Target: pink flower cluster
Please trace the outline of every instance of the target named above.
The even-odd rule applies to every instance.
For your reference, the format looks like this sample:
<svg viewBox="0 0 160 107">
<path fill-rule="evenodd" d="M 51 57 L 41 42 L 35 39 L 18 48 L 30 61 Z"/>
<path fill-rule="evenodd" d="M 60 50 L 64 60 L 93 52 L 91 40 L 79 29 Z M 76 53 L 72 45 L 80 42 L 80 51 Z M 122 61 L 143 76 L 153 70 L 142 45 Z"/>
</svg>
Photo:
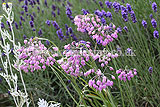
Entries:
<svg viewBox="0 0 160 107">
<path fill-rule="evenodd" d="M 105 76 L 104 75 L 99 68 L 96 72 L 94 72 L 94 69 L 91 69 L 85 73 L 89 72 L 94 73 L 96 74 L 95 75 L 93 79 L 90 79 L 88 83 L 90 87 L 92 87 L 96 89 L 97 90 L 101 91 L 107 87 L 108 86 L 113 86 L 113 81 L 110 80 Z M 113 79 L 115 79 L 113 75 L 112 78 Z"/>
<path fill-rule="evenodd" d="M 118 56 L 118 54 L 116 53 L 112 54 L 114 53 L 107 52 L 109 53 L 106 53 L 102 54 L 104 53 L 94 55 L 93 58 L 94 60 L 98 60 L 101 64 L 101 67 L 105 67 L 103 66 L 108 65 L 109 61 L 111 61 L 112 58 L 117 58 Z M 109 67 L 109 68 L 111 71 L 114 70 L 112 67 Z"/>
<path fill-rule="evenodd" d="M 112 86 L 113 85 L 113 81 L 111 81 L 102 73 L 100 69 L 96 70 L 96 71 L 93 69 L 88 70 L 87 72 L 81 69 L 83 67 L 88 64 L 86 64 L 91 59 L 95 60 L 94 61 L 98 60 L 101 65 L 101 67 L 105 67 L 103 66 L 110 67 L 108 68 L 112 71 L 114 70 L 113 67 L 108 66 L 109 60 L 110 62 L 112 58 L 117 58 L 118 56 L 118 54 L 117 53 L 113 54 L 109 52 L 110 53 L 94 53 L 92 49 L 91 51 L 90 44 L 90 42 L 87 42 L 83 41 L 77 42 L 73 41 L 72 43 L 64 46 L 65 52 L 64 50 L 63 54 L 65 57 L 57 61 L 61 66 L 66 73 L 71 75 L 72 76 L 83 76 L 87 77 L 89 74 L 92 78 L 92 75 L 94 79 L 91 79 L 88 84 L 90 85 L 88 86 L 95 88 L 95 89 L 100 91 L 108 86 Z M 115 78 L 112 74 L 112 79 L 116 79 Z"/>
<path fill-rule="evenodd" d="M 88 49 L 90 48 L 90 42 L 81 41 L 76 43 L 74 40 L 72 43 L 64 46 L 65 52 L 64 50 L 63 55 L 66 57 L 64 58 L 63 58 L 57 61 L 61 66 L 67 74 L 69 74 L 73 76 L 76 76 L 83 75 L 83 72 L 80 72 L 80 68 L 81 70 L 82 66 L 85 66 L 87 61 L 89 60 L 91 55 L 90 52 L 88 52 L 92 50 Z M 86 50 L 90 50 L 88 51 Z"/>
<path fill-rule="evenodd" d="M 88 15 L 79 15 L 74 18 L 74 22 L 76 26 L 77 24 L 78 29 L 77 27 L 77 31 L 83 32 L 87 32 L 89 35 L 99 43 L 100 43 L 104 46 L 108 45 L 107 44 L 111 42 L 118 37 L 117 32 L 118 34 L 118 31 L 114 29 L 117 27 L 113 24 L 109 25 L 111 26 L 105 25 L 104 26 L 101 22 L 101 19 L 96 15 L 90 14 L 86 14 Z"/>
<path fill-rule="evenodd" d="M 30 71 L 32 72 L 36 70 L 41 70 L 41 69 L 45 70 L 47 65 L 48 66 L 53 65 L 55 61 L 54 57 L 58 56 L 57 52 L 56 54 L 55 52 L 51 57 L 49 53 L 49 52 L 45 46 L 38 39 L 32 39 L 32 37 L 29 41 L 25 40 L 24 39 L 24 43 L 25 45 L 18 50 L 20 53 L 19 57 L 22 61 L 23 59 L 23 63 L 20 67 L 20 69 L 26 72 Z M 54 52 L 55 51 L 58 51 L 58 48 L 57 47 L 53 47 Z M 16 68 L 16 65 L 15 66 Z"/>
<path fill-rule="evenodd" d="M 138 74 L 137 73 L 136 69 L 130 70 L 124 70 L 120 69 L 116 71 L 117 74 L 121 74 L 118 76 L 119 79 L 125 81 L 125 83 L 127 79 L 130 80 L 131 80 L 131 78 L 135 77 L 133 76 Z"/>
</svg>

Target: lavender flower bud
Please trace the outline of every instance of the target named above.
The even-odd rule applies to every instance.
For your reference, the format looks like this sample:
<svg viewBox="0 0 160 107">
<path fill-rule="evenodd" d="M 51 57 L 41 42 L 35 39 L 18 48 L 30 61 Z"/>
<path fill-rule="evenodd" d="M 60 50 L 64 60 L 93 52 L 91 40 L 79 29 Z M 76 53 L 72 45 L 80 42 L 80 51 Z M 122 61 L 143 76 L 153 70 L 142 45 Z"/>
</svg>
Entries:
<svg viewBox="0 0 160 107">
<path fill-rule="evenodd" d="M 17 23 L 15 21 L 15 26 L 17 30 L 19 28 Z"/>
<path fill-rule="evenodd" d="M 121 27 L 118 27 L 117 29 L 118 33 L 122 33 L 122 31 Z"/>
<path fill-rule="evenodd" d="M 131 17 L 134 24 L 135 23 L 137 22 L 136 17 L 134 11 L 131 11 L 130 15 L 131 13 Z"/>
<path fill-rule="evenodd" d="M 119 12 L 120 8 L 120 4 L 117 2 L 113 2 L 113 4 L 112 5 L 115 10 L 115 12 Z"/>
<path fill-rule="evenodd" d="M 24 20 L 23 16 L 20 16 L 20 20 L 25 22 L 25 18 Z"/>
<path fill-rule="evenodd" d="M 28 1 L 26 0 L 24 0 L 24 4 L 27 5 L 28 5 Z"/>
<path fill-rule="evenodd" d="M 151 13 L 149 17 L 152 19 L 153 19 L 153 15 Z"/>
<path fill-rule="evenodd" d="M 2 53 L 2 56 L 5 57 L 6 56 L 5 53 Z"/>
<path fill-rule="evenodd" d="M 60 9 L 58 7 L 57 12 L 57 14 L 60 15 Z"/>
<path fill-rule="evenodd" d="M 102 16 L 101 21 L 104 26 L 106 23 L 106 21 Z"/>
<path fill-rule="evenodd" d="M 151 21 L 153 28 L 156 28 L 157 27 L 157 23 L 155 19 L 152 19 Z"/>
<path fill-rule="evenodd" d="M 76 41 L 78 40 L 76 36 L 75 37 L 74 33 L 72 33 L 71 36 L 75 42 Z"/>
<path fill-rule="evenodd" d="M 24 11 L 21 11 L 20 14 L 23 15 L 24 15 Z"/>
<path fill-rule="evenodd" d="M 110 19 L 111 20 L 112 20 L 112 16 L 111 11 L 110 13 L 108 10 L 107 15 Z"/>
<path fill-rule="evenodd" d="M 54 11 L 52 11 L 53 18 L 54 17 L 56 17 L 56 15 Z"/>
<path fill-rule="evenodd" d="M 88 12 L 84 9 L 82 9 L 83 14 L 86 15 L 87 15 Z"/>
<path fill-rule="evenodd" d="M 126 3 L 124 2 L 126 1 L 122 0 L 122 3 Z"/>
<path fill-rule="evenodd" d="M 52 23 L 54 27 L 58 30 L 60 29 L 59 26 L 56 21 L 53 21 Z"/>
<path fill-rule="evenodd" d="M 73 31 L 71 27 L 69 27 L 68 30 L 69 33 L 73 33 Z"/>
<path fill-rule="evenodd" d="M 2 78 L 0 78 L 0 83 L 2 83 Z"/>
<path fill-rule="evenodd" d="M 131 13 L 132 9 L 130 4 L 127 3 L 126 6 L 128 12 Z"/>
<path fill-rule="evenodd" d="M 122 17 L 126 23 L 128 20 L 128 13 L 126 8 L 122 5 L 121 8 L 122 12 L 121 10 Z"/>
<path fill-rule="evenodd" d="M 50 43 L 47 39 L 46 41 L 46 44 L 49 45 L 50 45 Z"/>
<path fill-rule="evenodd" d="M 25 12 L 28 12 L 28 6 L 26 5 L 24 5 L 24 8 Z"/>
<path fill-rule="evenodd" d="M 107 5 L 107 8 L 111 9 L 112 7 L 112 2 L 106 1 L 105 0 L 105 4 Z"/>
<path fill-rule="evenodd" d="M 56 6 L 54 5 L 52 5 L 52 10 L 55 11 L 56 10 Z"/>
<path fill-rule="evenodd" d="M 39 6 L 37 8 L 39 14 L 40 10 L 40 7 Z"/>
<path fill-rule="evenodd" d="M 67 24 L 65 24 L 65 27 L 67 31 L 68 29 L 69 28 Z"/>
<path fill-rule="evenodd" d="M 60 40 L 62 40 L 64 37 L 62 30 L 63 29 L 58 29 L 60 30 L 56 30 L 58 31 L 56 32 Z"/>
<path fill-rule="evenodd" d="M 146 28 L 147 28 L 147 23 L 144 19 L 142 22 L 143 27 Z"/>
<path fill-rule="evenodd" d="M 38 35 L 41 36 L 42 35 L 42 31 L 41 28 L 38 32 Z"/>
<path fill-rule="evenodd" d="M 32 29 L 34 27 L 34 23 L 35 22 L 31 21 L 29 23 Z"/>
<path fill-rule="evenodd" d="M 154 12 L 157 12 L 157 5 L 154 1 L 152 4 L 152 8 Z"/>
<path fill-rule="evenodd" d="M 37 2 L 40 6 L 40 0 L 37 0 Z"/>
<path fill-rule="evenodd" d="M 5 23 L 1 22 L 1 28 L 5 28 L 4 24 Z"/>
<path fill-rule="evenodd" d="M 19 21 L 19 24 L 22 28 L 22 23 L 23 22 Z"/>
<path fill-rule="evenodd" d="M 100 0 L 99 3 L 99 4 L 101 8 L 103 8 L 103 4 Z"/>
<path fill-rule="evenodd" d="M 31 14 L 30 16 L 32 21 L 34 22 L 34 18 Z"/>
<path fill-rule="evenodd" d="M 49 27 L 50 25 L 50 20 L 47 20 L 46 23 Z"/>
<path fill-rule="evenodd" d="M 48 7 L 47 0 L 45 0 L 44 4 Z"/>
<path fill-rule="evenodd" d="M 153 68 L 151 67 L 150 66 L 148 70 L 150 74 L 151 73 L 153 72 Z"/>
<path fill-rule="evenodd" d="M 23 35 L 23 38 L 26 39 L 28 37 L 25 35 Z"/>
<path fill-rule="evenodd" d="M 153 33 L 154 38 L 157 38 L 158 40 L 159 36 L 159 32 L 155 30 Z"/>
<path fill-rule="evenodd" d="M 127 32 L 128 32 L 128 29 L 126 25 L 123 29 Z"/>
</svg>

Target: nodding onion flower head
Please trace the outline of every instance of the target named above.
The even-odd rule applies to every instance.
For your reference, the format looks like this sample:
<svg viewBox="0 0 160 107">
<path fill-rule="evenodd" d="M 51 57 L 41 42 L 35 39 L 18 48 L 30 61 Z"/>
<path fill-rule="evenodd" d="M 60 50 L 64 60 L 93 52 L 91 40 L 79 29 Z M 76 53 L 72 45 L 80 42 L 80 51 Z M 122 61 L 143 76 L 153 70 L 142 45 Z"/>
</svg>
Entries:
<svg viewBox="0 0 160 107">
<path fill-rule="evenodd" d="M 104 46 L 108 45 L 107 44 L 111 42 L 118 37 L 117 33 L 118 34 L 117 30 L 115 30 L 116 26 L 115 25 L 111 23 L 112 26 L 108 25 L 107 24 L 104 18 L 102 17 L 101 19 L 98 15 L 88 14 L 86 15 L 79 15 L 74 18 L 74 22 L 76 26 L 77 24 L 77 31 L 83 32 L 83 33 L 85 32 L 89 34 L 87 35 L 89 35 L 94 39 Z M 100 12 L 98 10 L 94 13 L 99 14 Z M 101 12 L 102 14 L 105 12 Z"/>
<path fill-rule="evenodd" d="M 137 70 L 135 68 L 132 70 L 129 69 L 125 70 L 120 69 L 115 72 L 120 75 L 118 77 L 121 81 L 122 79 L 125 83 L 127 80 L 131 80 L 131 78 L 133 78 L 136 74 L 137 76 Z"/>
<path fill-rule="evenodd" d="M 19 57 L 22 61 L 23 62 L 20 67 L 20 69 L 26 72 L 32 71 L 31 72 L 38 70 L 45 70 L 46 68 L 46 66 L 53 66 L 53 65 L 55 61 L 55 57 L 59 56 L 58 55 L 57 53 L 58 49 L 57 47 L 53 47 L 53 49 L 54 51 L 51 52 L 56 52 L 50 55 L 49 51 L 40 40 L 39 41 L 37 37 L 33 38 L 32 40 L 32 38 L 28 40 L 26 39 L 24 40 L 24 44 L 26 44 L 19 49 L 18 50 L 20 53 Z M 14 66 L 17 67 L 16 63 Z"/>
<path fill-rule="evenodd" d="M 83 71 L 80 70 L 82 67 L 86 65 L 86 62 L 88 62 L 90 58 L 91 54 L 90 46 L 90 42 L 83 41 L 77 42 L 73 41 L 72 43 L 64 46 L 65 51 L 64 49 L 63 54 L 65 57 L 57 61 L 61 66 L 66 73 L 71 75 L 72 76 L 80 76 L 84 75 Z"/>
<path fill-rule="evenodd" d="M 91 69 L 85 73 L 92 74 L 96 75 L 91 79 L 90 79 L 88 83 L 89 87 L 93 87 L 94 88 L 98 91 L 101 91 L 109 86 L 111 86 L 109 87 L 113 86 L 113 81 L 109 80 L 109 78 L 105 76 L 104 75 L 99 68 L 98 70 Z M 112 79 L 116 79 L 115 78 L 112 74 Z"/>
</svg>

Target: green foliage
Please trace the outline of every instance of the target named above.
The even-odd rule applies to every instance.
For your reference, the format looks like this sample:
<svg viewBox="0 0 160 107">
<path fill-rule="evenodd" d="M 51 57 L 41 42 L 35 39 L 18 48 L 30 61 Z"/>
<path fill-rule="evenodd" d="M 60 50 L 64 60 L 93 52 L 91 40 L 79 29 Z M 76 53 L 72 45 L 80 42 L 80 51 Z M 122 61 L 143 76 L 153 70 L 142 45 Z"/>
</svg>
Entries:
<svg viewBox="0 0 160 107">
<path fill-rule="evenodd" d="M 123 34 L 119 34 L 118 40 L 114 42 L 109 44 L 106 48 L 110 49 L 116 49 L 116 46 L 119 45 L 124 53 L 127 48 L 132 48 L 135 52 L 135 56 L 122 56 L 117 59 L 113 60 L 113 65 L 117 68 L 125 68 L 126 64 L 127 66 L 136 68 L 138 72 L 138 76 L 127 82 L 123 82 L 117 79 L 116 79 L 112 88 L 108 88 L 107 90 L 100 93 L 86 86 L 85 93 L 80 93 L 83 88 L 85 80 L 81 79 L 79 82 L 74 78 L 69 77 L 62 71 L 48 69 L 42 72 L 38 71 L 26 73 L 23 73 L 24 78 L 29 95 L 32 101 L 31 105 L 35 106 L 39 98 L 46 98 L 47 101 L 53 100 L 60 103 L 64 106 L 76 106 L 76 102 L 80 106 L 85 105 L 83 106 L 89 105 L 97 107 L 101 107 L 103 103 L 107 107 L 119 106 L 117 105 L 124 106 L 134 107 L 151 106 L 159 106 L 160 96 L 160 79 L 159 81 L 160 73 L 160 62 L 160 43 L 159 39 L 155 39 L 153 36 L 154 29 L 152 27 L 149 16 L 152 13 L 154 18 L 157 20 L 158 26 L 157 30 L 160 32 L 160 21 L 158 20 L 160 17 L 160 0 L 155 0 L 158 5 L 158 10 L 157 14 L 152 11 L 152 7 L 149 0 L 125 0 L 125 2 L 131 4 L 132 8 L 135 12 L 138 22 L 133 24 L 130 18 L 126 24 L 121 17 L 121 13 L 115 13 L 113 9 L 109 9 L 104 5 L 104 10 L 112 12 L 113 18 L 112 22 L 118 27 L 119 26 L 123 27 L 126 26 L 128 27 L 128 33 L 123 30 Z M 65 24 L 68 24 L 68 26 L 73 28 L 74 33 L 78 38 L 80 40 L 87 40 L 91 41 L 91 44 L 95 42 L 85 34 L 81 33 L 76 30 L 76 26 L 71 22 L 65 13 L 65 7 L 62 6 L 63 3 L 67 5 L 67 2 L 61 1 L 61 2 L 54 0 L 48 0 L 49 9 L 44 4 L 44 0 L 41 0 L 40 7 L 41 11 L 38 13 L 36 6 L 33 8 L 29 5 L 29 13 L 36 12 L 35 25 L 36 32 L 32 31 L 29 24 L 30 18 L 25 16 L 25 22 L 22 22 L 23 26 L 23 29 L 19 28 L 20 29 L 16 30 L 15 26 L 14 29 L 17 41 L 23 42 L 23 35 L 27 35 L 28 38 L 38 36 L 38 32 L 41 27 L 43 34 L 42 38 L 46 38 L 52 41 L 61 49 L 65 44 L 69 43 L 74 40 L 71 37 L 64 41 L 60 41 L 56 33 L 56 29 L 52 25 L 48 26 L 45 22 L 48 18 L 48 20 L 56 21 L 62 29 L 64 34 L 66 30 L 65 28 Z M 81 10 L 82 8 L 87 9 L 92 13 L 97 9 L 102 10 L 97 1 L 96 3 L 92 0 L 69 0 L 72 5 L 73 16 L 80 14 L 82 14 Z M 20 13 L 23 9 L 20 7 L 25 4 L 23 2 L 19 3 L 18 0 L 13 0 L 13 9 L 15 16 L 15 21 L 19 23 L 20 17 Z M 57 9 L 56 12 L 56 17 L 53 17 L 51 13 L 52 12 L 51 5 L 54 4 L 60 8 L 60 15 L 57 15 Z M 0 85 L 0 92 L 4 93 L 8 92 L 7 87 L 3 81 Z M 147 29 L 143 28 L 141 23 L 144 18 L 148 22 Z M 153 68 L 153 72 L 151 75 L 148 71 L 148 69 L 151 65 Z M 72 83 L 68 83 L 68 79 L 70 79 Z M 117 0 L 122 4 L 121 0 Z M 22 84 L 18 84 L 20 88 Z M 44 10 L 44 14 L 43 15 L 42 10 Z M 70 93 L 67 92 L 67 88 Z"/>
</svg>

